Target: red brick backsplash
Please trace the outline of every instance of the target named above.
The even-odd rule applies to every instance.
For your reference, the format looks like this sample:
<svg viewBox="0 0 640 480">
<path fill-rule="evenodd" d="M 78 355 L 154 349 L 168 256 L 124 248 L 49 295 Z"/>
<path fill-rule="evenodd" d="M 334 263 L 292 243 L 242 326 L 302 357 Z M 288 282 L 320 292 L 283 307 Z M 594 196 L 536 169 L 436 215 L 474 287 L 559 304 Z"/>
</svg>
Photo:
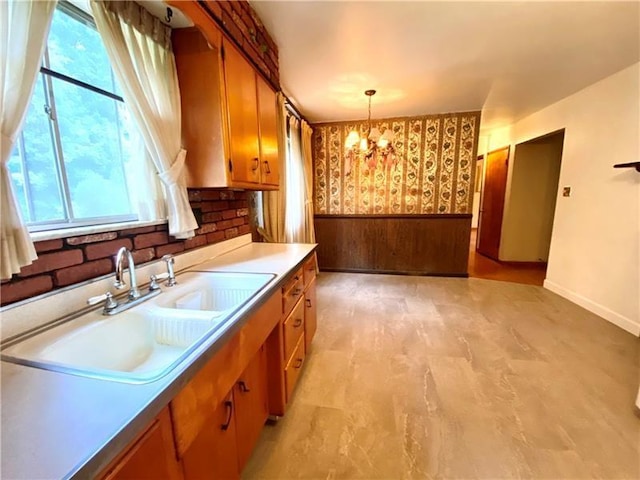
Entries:
<svg viewBox="0 0 640 480">
<path fill-rule="evenodd" d="M 166 254 L 175 254 L 233 238 L 250 232 L 247 192 L 241 191 L 203 189 L 199 190 L 189 190 L 189 198 L 199 226 L 194 237 L 186 240 L 178 240 L 168 235 L 168 224 L 124 229 L 116 231 L 35 242 L 38 259 L 7 281 L 3 281 L 0 287 L 0 302 L 3 306 L 53 290 L 107 274 L 115 271 L 114 258 L 118 249 L 123 246 L 131 249 L 136 264 L 141 264 L 161 257 Z"/>
</svg>

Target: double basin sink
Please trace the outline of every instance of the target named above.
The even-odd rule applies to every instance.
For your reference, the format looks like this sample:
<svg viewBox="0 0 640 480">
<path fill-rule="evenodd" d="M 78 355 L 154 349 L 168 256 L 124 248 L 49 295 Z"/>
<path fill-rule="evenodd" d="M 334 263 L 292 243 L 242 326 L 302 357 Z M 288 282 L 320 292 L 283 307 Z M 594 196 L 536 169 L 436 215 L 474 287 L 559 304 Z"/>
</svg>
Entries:
<svg viewBox="0 0 640 480">
<path fill-rule="evenodd" d="M 18 338 L 3 346 L 0 356 L 5 361 L 83 376 L 132 383 L 146 383 L 161 378 L 174 368 L 208 338 L 216 332 L 242 307 L 275 278 L 275 274 L 212 272 L 185 272 L 177 277 L 178 284 L 172 287 L 162 287 L 162 293 L 135 307 L 112 316 L 104 316 L 101 310 L 94 310 L 64 319 L 38 331 Z"/>
</svg>

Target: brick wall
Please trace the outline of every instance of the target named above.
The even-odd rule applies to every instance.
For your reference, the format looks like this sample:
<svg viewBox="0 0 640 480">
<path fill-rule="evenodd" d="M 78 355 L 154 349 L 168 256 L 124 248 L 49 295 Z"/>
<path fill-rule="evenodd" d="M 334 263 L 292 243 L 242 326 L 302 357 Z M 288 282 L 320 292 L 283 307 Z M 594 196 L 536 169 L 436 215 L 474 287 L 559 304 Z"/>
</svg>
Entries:
<svg viewBox="0 0 640 480">
<path fill-rule="evenodd" d="M 22 268 L 21 272 L 0 284 L 0 305 L 5 305 L 50 291 L 110 273 L 115 271 L 114 257 L 118 249 L 124 246 L 132 251 L 135 263 L 139 264 L 160 258 L 166 254 L 174 254 L 233 238 L 250 232 L 247 191 L 207 190 L 189 190 L 189 198 L 199 226 L 195 236 L 187 240 L 178 240 L 168 235 L 167 224 L 50 240 L 34 243 L 39 258 L 28 266 Z"/>
<path fill-rule="evenodd" d="M 211 16 L 216 22 L 248 57 L 254 65 L 270 82 L 276 90 L 280 90 L 279 75 L 278 47 L 273 40 L 263 25 L 260 19 L 248 2 L 244 0 L 235 1 L 227 1 L 209 0 L 203 3 Z"/>
</svg>

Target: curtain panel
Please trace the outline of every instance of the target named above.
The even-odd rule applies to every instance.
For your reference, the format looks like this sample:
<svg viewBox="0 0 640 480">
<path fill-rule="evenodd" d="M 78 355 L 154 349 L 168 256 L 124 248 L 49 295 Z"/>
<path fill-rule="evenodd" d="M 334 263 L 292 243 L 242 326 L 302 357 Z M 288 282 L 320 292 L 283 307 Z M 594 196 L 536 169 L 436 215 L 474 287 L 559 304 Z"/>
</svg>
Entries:
<svg viewBox="0 0 640 480">
<path fill-rule="evenodd" d="M 302 172 L 301 139 L 301 129 L 300 120 L 293 116 L 289 116 L 289 148 L 287 158 L 287 170 L 285 179 L 287 186 L 288 195 L 285 210 L 285 237 L 287 243 L 299 243 L 304 242 L 304 187 Z"/>
<path fill-rule="evenodd" d="M 281 92 L 277 92 L 277 104 L 276 119 L 277 123 L 279 164 L 280 170 L 280 186 L 278 191 L 266 191 L 262 192 L 262 217 L 261 234 L 266 241 L 274 243 L 283 243 L 286 241 L 285 236 L 285 222 L 287 190 L 287 143 L 285 97 Z"/>
<path fill-rule="evenodd" d="M 23 221 L 13 187 L 7 165 L 16 140 L 24 121 L 38 75 L 41 62 L 56 4 L 55 0 L 40 1 L 32 2 L 12 1 L 0 1 L 0 190 L 1 232 L 0 262 L 1 278 L 6 279 L 19 272 L 21 267 L 31 264 L 37 256 L 27 228 Z"/>
<path fill-rule="evenodd" d="M 181 146 L 181 108 L 176 66 L 171 44 L 171 29 L 150 14 L 142 7 L 132 1 L 103 1 L 91 0 L 90 5 L 99 32 L 105 45 L 114 72 L 120 83 L 125 101 L 135 120 L 158 176 L 165 190 L 169 227 L 169 233 L 177 238 L 191 238 L 198 226 L 190 206 L 183 173 L 186 151 Z"/>
<path fill-rule="evenodd" d="M 305 187 L 304 231 L 304 239 L 305 243 L 315 243 L 314 220 L 313 222 L 314 213 L 313 180 L 312 145 L 312 136 L 313 130 L 304 119 L 301 123 L 301 138 L 303 169 L 303 175 Z"/>
</svg>

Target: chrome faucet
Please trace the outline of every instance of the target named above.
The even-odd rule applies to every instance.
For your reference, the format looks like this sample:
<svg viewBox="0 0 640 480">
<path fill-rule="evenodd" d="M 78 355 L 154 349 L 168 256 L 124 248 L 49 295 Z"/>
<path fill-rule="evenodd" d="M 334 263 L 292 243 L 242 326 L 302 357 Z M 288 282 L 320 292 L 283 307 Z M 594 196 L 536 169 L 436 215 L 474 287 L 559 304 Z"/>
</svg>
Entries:
<svg viewBox="0 0 640 480">
<path fill-rule="evenodd" d="M 130 251 L 125 247 L 121 247 L 117 253 L 115 264 L 115 280 L 114 285 L 116 289 L 122 289 L 127 285 L 123 280 L 123 265 L 125 257 L 126 257 L 129 273 L 130 287 L 128 296 L 131 301 L 140 298 L 141 295 L 137 285 L 134 260 Z"/>
</svg>

